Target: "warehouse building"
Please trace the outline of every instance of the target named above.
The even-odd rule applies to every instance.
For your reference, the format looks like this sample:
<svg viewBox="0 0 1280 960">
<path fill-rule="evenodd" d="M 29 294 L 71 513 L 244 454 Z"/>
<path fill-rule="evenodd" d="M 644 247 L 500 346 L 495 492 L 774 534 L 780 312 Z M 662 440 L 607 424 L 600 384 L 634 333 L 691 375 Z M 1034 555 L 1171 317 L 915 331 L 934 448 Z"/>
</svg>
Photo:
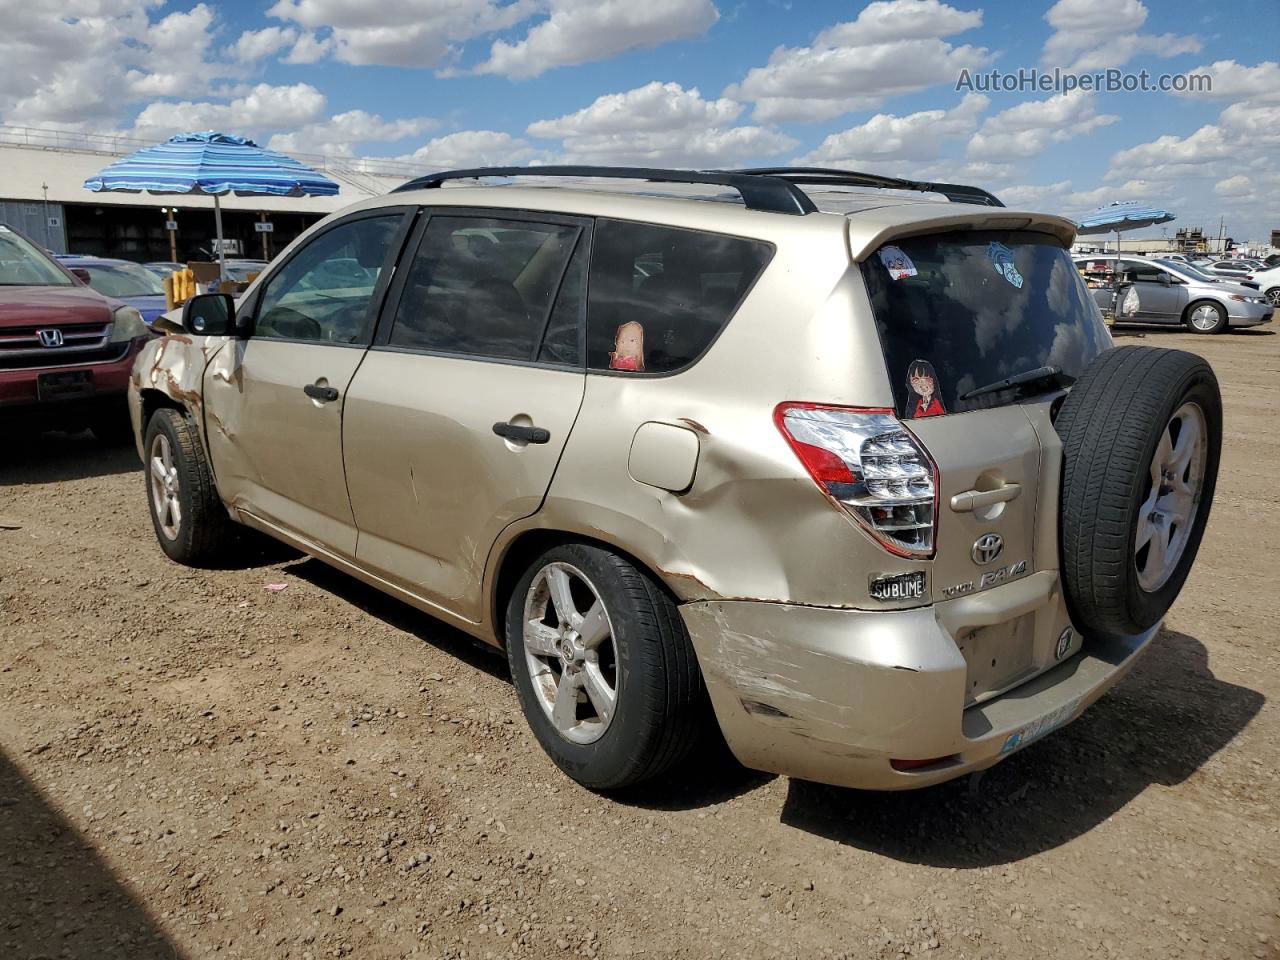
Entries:
<svg viewBox="0 0 1280 960">
<path fill-rule="evenodd" d="M 82 182 L 122 156 L 152 144 L 148 141 L 0 125 L 0 223 L 8 224 L 54 252 L 116 257 L 143 262 L 175 259 L 180 262 L 211 258 L 215 229 L 212 198 L 200 196 L 109 192 L 95 193 L 84 188 Z M 228 255 L 269 259 L 319 218 L 365 198 L 382 195 L 427 169 L 388 161 L 351 161 L 301 154 L 291 154 L 339 183 L 338 196 L 320 197 L 229 196 L 221 199 L 224 233 L 229 245 Z"/>
</svg>

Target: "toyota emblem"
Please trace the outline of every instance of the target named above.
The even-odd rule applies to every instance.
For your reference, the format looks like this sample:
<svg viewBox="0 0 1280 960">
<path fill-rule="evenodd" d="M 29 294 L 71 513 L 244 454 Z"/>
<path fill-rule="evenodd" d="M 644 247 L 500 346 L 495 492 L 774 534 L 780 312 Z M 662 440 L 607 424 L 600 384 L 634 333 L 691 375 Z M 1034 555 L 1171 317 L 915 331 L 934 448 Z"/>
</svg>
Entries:
<svg viewBox="0 0 1280 960">
<path fill-rule="evenodd" d="M 1001 555 L 1003 548 L 1003 537 L 993 532 L 984 534 L 975 541 L 971 550 L 971 556 L 975 564 L 982 565 L 992 563 Z"/>
<path fill-rule="evenodd" d="M 64 337 L 61 330 L 52 328 L 48 329 L 41 329 L 37 331 L 38 338 L 42 346 L 48 348 L 60 347 L 64 345 Z"/>
</svg>

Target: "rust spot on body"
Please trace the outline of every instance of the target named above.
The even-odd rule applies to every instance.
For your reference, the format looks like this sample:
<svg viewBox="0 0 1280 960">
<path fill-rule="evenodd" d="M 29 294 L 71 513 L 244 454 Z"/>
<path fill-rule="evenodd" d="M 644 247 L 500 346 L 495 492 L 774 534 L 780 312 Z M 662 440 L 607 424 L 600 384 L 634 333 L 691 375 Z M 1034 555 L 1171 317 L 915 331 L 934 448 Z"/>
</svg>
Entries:
<svg viewBox="0 0 1280 960">
<path fill-rule="evenodd" d="M 684 417 L 678 419 L 695 431 L 705 435 L 709 435 L 709 431 L 707 427 L 698 421 L 690 418 L 682 418 Z"/>
</svg>

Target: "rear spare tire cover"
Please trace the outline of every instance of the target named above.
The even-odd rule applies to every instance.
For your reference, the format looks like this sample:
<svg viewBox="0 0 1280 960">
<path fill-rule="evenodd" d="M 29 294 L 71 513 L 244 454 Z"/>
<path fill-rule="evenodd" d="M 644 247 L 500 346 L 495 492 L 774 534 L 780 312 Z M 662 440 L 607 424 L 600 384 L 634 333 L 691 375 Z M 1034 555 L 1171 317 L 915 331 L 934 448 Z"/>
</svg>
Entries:
<svg viewBox="0 0 1280 960">
<path fill-rule="evenodd" d="M 1208 363 L 1199 356 L 1179 350 L 1126 346 L 1109 350 L 1096 357 L 1071 389 L 1054 423 L 1063 443 L 1063 472 L 1059 518 L 1063 585 L 1072 621 L 1087 636 L 1117 637 L 1139 633 L 1156 624 L 1174 602 L 1195 559 L 1210 510 L 1219 465 L 1222 429 L 1222 407 L 1218 382 Z"/>
</svg>

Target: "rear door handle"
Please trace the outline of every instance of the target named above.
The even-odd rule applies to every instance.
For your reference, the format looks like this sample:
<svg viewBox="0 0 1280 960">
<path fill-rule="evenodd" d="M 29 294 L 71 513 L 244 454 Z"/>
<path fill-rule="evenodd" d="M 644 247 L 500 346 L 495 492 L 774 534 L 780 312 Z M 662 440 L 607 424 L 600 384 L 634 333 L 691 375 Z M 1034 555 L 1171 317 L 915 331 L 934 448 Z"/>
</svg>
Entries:
<svg viewBox="0 0 1280 960">
<path fill-rule="evenodd" d="M 1019 496 L 1021 491 L 1021 486 L 1016 483 L 1007 483 L 1000 487 L 992 490 L 980 491 L 975 489 L 956 494 L 950 500 L 951 509 L 956 512 L 969 512 L 998 503 L 1011 501 Z"/>
<path fill-rule="evenodd" d="M 331 402 L 337 400 L 339 396 L 339 391 L 335 387 L 321 385 L 318 383 L 304 385 L 303 390 L 308 397 L 321 402 Z"/>
<path fill-rule="evenodd" d="M 494 434 L 504 438 L 525 443 L 542 444 L 548 443 L 550 439 L 550 432 L 544 428 L 529 426 L 516 425 L 508 422 L 493 423 L 492 429 Z"/>
</svg>

